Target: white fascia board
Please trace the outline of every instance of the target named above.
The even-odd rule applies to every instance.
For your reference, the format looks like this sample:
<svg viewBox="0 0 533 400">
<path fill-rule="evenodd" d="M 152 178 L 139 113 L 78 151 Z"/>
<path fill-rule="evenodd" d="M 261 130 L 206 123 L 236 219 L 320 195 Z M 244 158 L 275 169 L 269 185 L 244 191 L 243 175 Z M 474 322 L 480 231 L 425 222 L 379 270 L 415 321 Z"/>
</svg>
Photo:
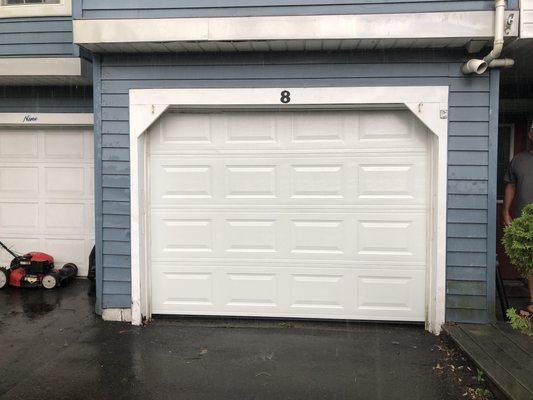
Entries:
<svg viewBox="0 0 533 400">
<path fill-rule="evenodd" d="M 4 6 L 0 6 L 0 18 L 36 17 L 57 16 L 72 16 L 72 0 L 61 0 L 60 4 L 21 4 Z"/>
<path fill-rule="evenodd" d="M 386 39 L 466 38 L 491 38 L 494 34 L 493 11 L 473 11 L 469 12 L 452 12 L 392 14 L 339 15 L 295 16 L 246 17 L 203 18 L 78 20 L 74 20 L 74 43 L 81 45 L 86 44 L 168 42 L 253 41 L 308 40 Z M 518 28 L 514 25 L 507 36 L 518 36 Z"/>
<path fill-rule="evenodd" d="M 70 77 L 84 77 L 91 78 L 88 74 L 91 69 L 88 61 L 84 59 L 74 57 L 54 58 L 49 58 L 9 57 L 7 58 L 0 58 L 0 76 L 32 76 L 36 77 L 43 76 L 52 76 L 57 77 L 61 76 Z"/>
<path fill-rule="evenodd" d="M 0 113 L 0 126 L 93 126 L 93 113 L 35 113 L 29 112 L 27 113 Z"/>
<path fill-rule="evenodd" d="M 349 105 L 358 104 L 363 105 L 382 104 L 386 103 L 395 104 L 419 103 L 422 98 L 424 102 L 448 104 L 448 87 L 422 86 L 414 88 L 410 86 L 395 86 L 391 87 L 310 87 L 290 88 L 291 96 L 291 105 L 315 105 L 326 104 Z M 193 106 L 237 106 L 242 107 L 280 104 L 280 93 L 288 88 L 242 88 L 206 89 L 130 89 L 130 104 L 135 105 L 166 105 Z M 249 100 L 253 98 L 253 104 Z"/>
</svg>

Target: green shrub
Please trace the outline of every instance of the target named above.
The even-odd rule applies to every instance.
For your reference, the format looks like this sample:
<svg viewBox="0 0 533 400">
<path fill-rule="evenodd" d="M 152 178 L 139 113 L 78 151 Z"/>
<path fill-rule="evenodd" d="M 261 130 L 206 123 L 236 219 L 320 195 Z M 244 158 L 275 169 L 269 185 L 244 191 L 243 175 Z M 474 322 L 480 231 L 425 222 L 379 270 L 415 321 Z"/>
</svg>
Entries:
<svg viewBox="0 0 533 400">
<path fill-rule="evenodd" d="M 506 313 L 509 321 L 513 329 L 517 330 L 529 336 L 533 336 L 533 326 L 531 314 L 530 316 L 523 316 L 518 314 L 514 308 L 510 308 L 512 309 L 508 309 Z"/>
<path fill-rule="evenodd" d="M 523 276 L 527 278 L 530 272 L 533 268 L 533 205 L 529 205 L 524 208 L 520 217 L 515 219 L 504 231 L 504 235 L 502 240 L 505 250 L 511 261 L 517 268 Z"/>
</svg>

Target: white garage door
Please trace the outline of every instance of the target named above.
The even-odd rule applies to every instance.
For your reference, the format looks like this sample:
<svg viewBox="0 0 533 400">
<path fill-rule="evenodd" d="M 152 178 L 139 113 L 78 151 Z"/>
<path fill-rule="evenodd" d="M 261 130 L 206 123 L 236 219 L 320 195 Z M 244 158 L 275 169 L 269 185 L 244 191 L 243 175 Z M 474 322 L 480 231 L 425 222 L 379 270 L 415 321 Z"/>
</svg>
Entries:
<svg viewBox="0 0 533 400">
<path fill-rule="evenodd" d="M 93 154 L 93 135 L 91 130 L 72 128 L 43 129 L 31 128 L 24 129 L 8 128 L 0 128 L 0 240 L 20 253 L 31 251 L 43 251 L 55 257 L 56 265 L 61 266 L 67 262 L 74 262 L 79 268 L 80 275 L 86 275 L 88 268 L 88 256 L 94 243 Z M 13 257 L 0 250 L 0 262 L 5 263 Z"/>
<path fill-rule="evenodd" d="M 152 310 L 154 314 L 172 314 L 365 319 L 424 321 L 428 238 L 427 230 L 429 193 L 428 172 L 428 132 L 408 111 L 228 112 L 213 113 L 169 113 L 149 132 L 150 255 Z"/>
</svg>

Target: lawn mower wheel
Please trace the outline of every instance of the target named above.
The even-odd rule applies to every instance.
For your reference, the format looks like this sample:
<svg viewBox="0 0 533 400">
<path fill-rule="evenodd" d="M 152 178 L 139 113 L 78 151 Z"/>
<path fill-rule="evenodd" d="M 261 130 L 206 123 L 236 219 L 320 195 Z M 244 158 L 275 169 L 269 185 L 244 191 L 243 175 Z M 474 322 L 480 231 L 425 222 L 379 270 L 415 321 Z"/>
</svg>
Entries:
<svg viewBox="0 0 533 400">
<path fill-rule="evenodd" d="M 58 275 L 55 273 L 50 273 L 46 275 L 45 275 L 42 280 L 42 285 L 45 289 L 50 290 L 51 290 L 57 287 L 59 282 Z"/>
<path fill-rule="evenodd" d="M 9 284 L 10 272 L 11 271 L 5 268 L 0 268 L 0 289 L 2 289 L 8 286 Z"/>
</svg>

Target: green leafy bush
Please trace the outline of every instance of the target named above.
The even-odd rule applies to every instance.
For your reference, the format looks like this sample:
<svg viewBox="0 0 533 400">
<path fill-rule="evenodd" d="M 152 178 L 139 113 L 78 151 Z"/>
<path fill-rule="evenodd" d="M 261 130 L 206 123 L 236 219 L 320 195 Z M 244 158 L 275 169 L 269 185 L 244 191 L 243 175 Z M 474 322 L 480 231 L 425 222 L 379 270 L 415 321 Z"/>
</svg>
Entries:
<svg viewBox="0 0 533 400">
<path fill-rule="evenodd" d="M 533 329 L 532 316 L 527 316 L 519 315 L 514 308 L 512 308 L 507 310 L 506 314 L 511 325 L 514 329 L 519 331 L 529 336 L 533 336 Z"/>
<path fill-rule="evenodd" d="M 504 235 L 502 240 L 505 250 L 511 261 L 518 269 L 523 276 L 527 278 L 530 272 L 533 268 L 533 205 L 529 205 L 524 208 L 520 217 L 515 219 L 504 231 Z"/>
</svg>

